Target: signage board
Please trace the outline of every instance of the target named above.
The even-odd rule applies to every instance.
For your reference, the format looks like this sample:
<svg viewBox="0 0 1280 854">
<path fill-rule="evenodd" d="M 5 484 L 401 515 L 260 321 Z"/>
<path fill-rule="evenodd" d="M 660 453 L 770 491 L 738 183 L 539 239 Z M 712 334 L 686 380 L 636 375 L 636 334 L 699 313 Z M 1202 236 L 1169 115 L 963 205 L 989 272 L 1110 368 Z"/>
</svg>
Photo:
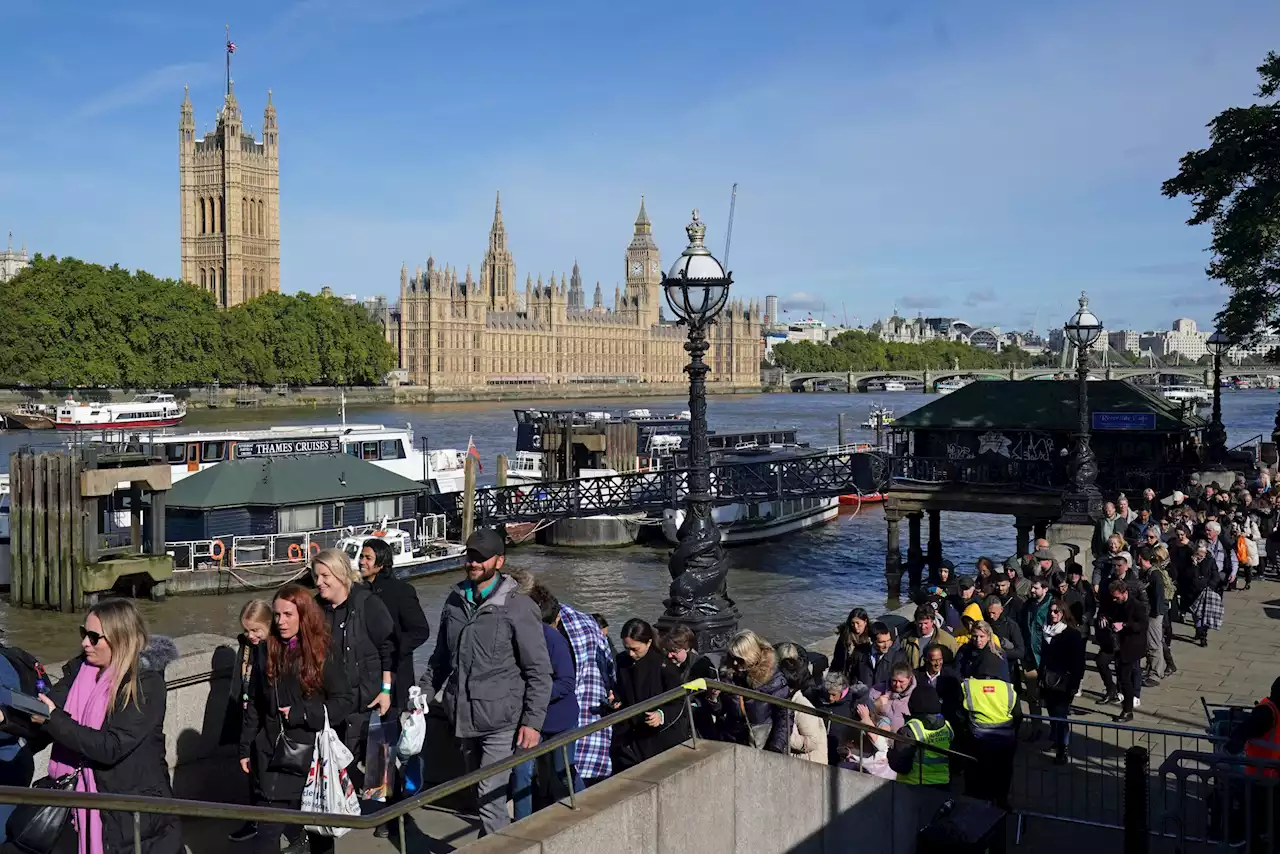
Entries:
<svg viewBox="0 0 1280 854">
<path fill-rule="evenodd" d="M 1107 412 L 1093 411 L 1091 415 L 1091 425 L 1093 430 L 1132 430 L 1153 431 L 1156 427 L 1156 414 L 1147 412 Z"/>
<path fill-rule="evenodd" d="M 294 439 L 282 437 L 265 440 L 242 441 L 237 444 L 234 458 L 241 459 L 261 458 L 292 455 L 341 454 L 342 448 L 341 440 L 336 437 L 313 437 Z"/>
</svg>

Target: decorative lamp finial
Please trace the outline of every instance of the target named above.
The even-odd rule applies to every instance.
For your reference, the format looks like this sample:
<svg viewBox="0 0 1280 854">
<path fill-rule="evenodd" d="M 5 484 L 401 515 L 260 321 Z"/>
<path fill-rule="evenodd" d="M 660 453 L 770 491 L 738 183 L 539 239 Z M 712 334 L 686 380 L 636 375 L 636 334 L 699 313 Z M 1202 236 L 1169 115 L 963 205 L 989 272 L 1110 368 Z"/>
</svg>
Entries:
<svg viewBox="0 0 1280 854">
<path fill-rule="evenodd" d="M 699 211 L 695 208 L 692 212 L 692 220 L 686 227 L 686 232 L 690 242 L 684 254 L 710 254 L 703 243 L 707 227 L 699 220 Z"/>
</svg>

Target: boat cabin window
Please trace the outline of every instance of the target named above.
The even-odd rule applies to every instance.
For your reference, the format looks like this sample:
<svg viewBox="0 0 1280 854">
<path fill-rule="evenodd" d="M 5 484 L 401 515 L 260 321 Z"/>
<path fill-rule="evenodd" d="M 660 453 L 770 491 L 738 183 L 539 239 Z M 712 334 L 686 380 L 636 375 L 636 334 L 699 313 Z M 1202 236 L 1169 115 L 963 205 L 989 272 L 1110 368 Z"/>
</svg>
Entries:
<svg viewBox="0 0 1280 854">
<path fill-rule="evenodd" d="M 367 500 L 364 507 L 365 511 L 364 518 L 367 523 L 375 524 L 380 523 L 382 518 L 394 519 L 398 516 L 397 500 L 393 498 L 383 498 L 379 499 Z"/>
<path fill-rule="evenodd" d="M 405 454 L 403 453 L 400 440 L 394 439 L 388 439 L 380 441 L 380 458 L 383 460 L 390 460 L 404 458 Z"/>
<path fill-rule="evenodd" d="M 308 505 L 282 509 L 278 512 L 278 533 L 301 533 L 320 529 L 320 505 Z"/>
<path fill-rule="evenodd" d="M 209 463 L 222 461 L 225 457 L 225 442 L 221 441 L 203 442 L 202 453 L 202 461 Z"/>
<path fill-rule="evenodd" d="M 400 540 L 396 540 L 390 543 L 393 555 L 399 555 L 403 553 L 403 544 Z"/>
<path fill-rule="evenodd" d="M 168 463 L 172 465 L 185 463 L 187 456 L 187 447 L 183 444 L 166 444 L 165 449 L 166 459 Z"/>
<path fill-rule="evenodd" d="M 344 446 L 344 452 L 359 459 L 361 455 L 361 445 L 357 441 L 352 443 L 346 443 Z"/>
</svg>

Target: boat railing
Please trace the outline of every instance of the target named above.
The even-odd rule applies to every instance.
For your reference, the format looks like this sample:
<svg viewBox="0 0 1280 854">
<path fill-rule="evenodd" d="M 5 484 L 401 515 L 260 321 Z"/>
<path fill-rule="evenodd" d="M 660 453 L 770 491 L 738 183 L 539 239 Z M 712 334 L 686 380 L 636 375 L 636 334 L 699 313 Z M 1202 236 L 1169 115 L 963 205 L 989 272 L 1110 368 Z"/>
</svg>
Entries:
<svg viewBox="0 0 1280 854">
<path fill-rule="evenodd" d="M 295 533 L 217 537 L 203 540 L 168 542 L 165 549 L 173 556 L 176 572 L 208 571 L 226 568 L 260 568 L 303 564 L 320 551 L 335 547 L 342 538 L 370 535 L 381 527 L 378 522 Z M 421 519 L 401 519 L 388 522 L 388 526 L 405 531 L 416 543 L 420 531 L 426 540 L 444 539 L 447 519 L 441 514 L 432 514 Z"/>
</svg>

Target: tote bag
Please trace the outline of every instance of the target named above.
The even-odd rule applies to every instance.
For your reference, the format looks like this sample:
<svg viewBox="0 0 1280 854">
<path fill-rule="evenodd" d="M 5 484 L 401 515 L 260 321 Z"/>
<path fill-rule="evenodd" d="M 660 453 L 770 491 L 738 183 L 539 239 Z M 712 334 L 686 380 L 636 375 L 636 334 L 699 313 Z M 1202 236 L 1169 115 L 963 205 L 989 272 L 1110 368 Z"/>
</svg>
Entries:
<svg viewBox="0 0 1280 854">
<path fill-rule="evenodd" d="M 360 803 L 346 769 L 353 762 L 354 756 L 330 726 L 326 707 L 324 729 L 317 734 L 313 761 L 302 794 L 301 811 L 305 813 L 326 813 L 349 816 L 361 815 Z M 349 832 L 350 828 L 306 825 L 306 831 L 323 836 L 340 837 Z"/>
</svg>

